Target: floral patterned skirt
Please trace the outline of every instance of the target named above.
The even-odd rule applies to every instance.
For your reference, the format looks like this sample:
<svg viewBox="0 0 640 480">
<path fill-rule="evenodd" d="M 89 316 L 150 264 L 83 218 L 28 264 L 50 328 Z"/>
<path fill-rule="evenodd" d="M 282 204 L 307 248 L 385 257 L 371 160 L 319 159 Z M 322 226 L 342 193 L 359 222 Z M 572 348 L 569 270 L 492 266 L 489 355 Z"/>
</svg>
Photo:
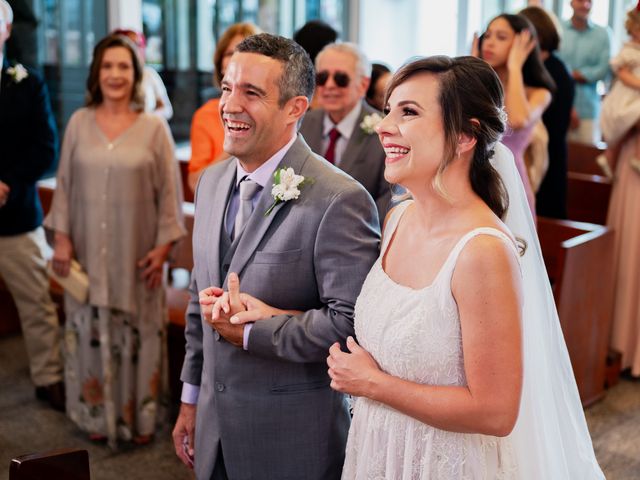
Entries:
<svg viewBox="0 0 640 480">
<path fill-rule="evenodd" d="M 136 315 L 108 308 L 77 304 L 71 297 L 66 297 L 65 352 L 65 374 L 67 405 L 67 414 L 81 429 L 93 434 L 107 437 L 110 446 L 115 449 L 118 439 L 128 441 L 135 437 L 153 434 L 158 424 L 165 419 L 168 402 L 166 331 L 168 317 L 163 293 L 159 291 L 150 304 L 142 305 Z"/>
</svg>

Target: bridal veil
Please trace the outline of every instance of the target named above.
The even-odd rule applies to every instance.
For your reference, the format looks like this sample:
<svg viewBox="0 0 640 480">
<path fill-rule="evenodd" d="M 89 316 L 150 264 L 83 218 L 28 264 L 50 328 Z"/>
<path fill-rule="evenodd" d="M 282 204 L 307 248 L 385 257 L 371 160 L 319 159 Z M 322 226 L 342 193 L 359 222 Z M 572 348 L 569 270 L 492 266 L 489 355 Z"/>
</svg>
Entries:
<svg viewBox="0 0 640 480">
<path fill-rule="evenodd" d="M 596 460 L 575 380 L 543 259 L 534 221 L 529 208 L 525 191 L 511 152 L 504 145 L 497 143 L 492 163 L 501 176 L 509 196 L 509 207 L 504 221 L 515 237 L 526 242 L 526 249 L 521 258 L 524 298 L 523 323 L 522 327 L 524 367 L 523 389 L 519 416 L 511 436 L 515 450 L 521 479 L 571 479 L 588 480 L 605 478 Z"/>
</svg>

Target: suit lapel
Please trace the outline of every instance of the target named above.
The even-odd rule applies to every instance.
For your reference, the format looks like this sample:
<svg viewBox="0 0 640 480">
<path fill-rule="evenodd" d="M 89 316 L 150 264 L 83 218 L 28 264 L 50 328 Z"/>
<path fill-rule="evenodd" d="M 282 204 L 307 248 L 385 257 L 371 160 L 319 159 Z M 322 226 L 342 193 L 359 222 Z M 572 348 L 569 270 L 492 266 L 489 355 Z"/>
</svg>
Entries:
<svg viewBox="0 0 640 480">
<path fill-rule="evenodd" d="M 242 234 L 232 259 L 229 272 L 235 272 L 240 275 L 272 223 L 277 216 L 283 214 L 295 200 L 288 202 L 282 202 L 275 206 L 267 217 L 265 213 L 273 203 L 273 198 L 271 194 L 271 186 L 267 185 L 262 191 L 258 202 Z M 298 174 L 302 174 L 304 165 L 311 151 L 299 134 L 297 139 L 276 168 L 291 167 Z"/>
<path fill-rule="evenodd" d="M 364 132 L 360 126 L 365 116 L 371 113 L 363 103 L 357 122 L 355 125 L 346 147 L 342 155 L 340 163 L 338 166 L 345 172 L 350 173 L 353 171 L 353 167 L 357 164 L 361 153 L 367 144 L 370 135 Z"/>
<path fill-rule="evenodd" d="M 309 127 L 305 131 L 306 133 L 304 138 L 311 150 L 321 155 L 325 154 L 322 150 L 323 128 L 324 110 L 317 113 L 312 112 L 308 112 L 310 123 Z"/>
<path fill-rule="evenodd" d="M 211 203 L 206 203 L 204 209 L 205 209 L 204 216 L 209 220 L 205 223 L 206 227 L 205 231 L 211 233 L 212 243 L 208 251 L 208 258 L 210 285 L 220 286 L 224 279 L 219 279 L 221 261 L 220 242 L 221 240 L 220 235 L 225 234 L 224 223 L 224 218 L 229 197 L 233 189 L 236 178 L 236 162 L 233 158 L 228 164 L 218 182 L 214 192 Z M 211 214 L 207 215 L 208 210 Z"/>
</svg>

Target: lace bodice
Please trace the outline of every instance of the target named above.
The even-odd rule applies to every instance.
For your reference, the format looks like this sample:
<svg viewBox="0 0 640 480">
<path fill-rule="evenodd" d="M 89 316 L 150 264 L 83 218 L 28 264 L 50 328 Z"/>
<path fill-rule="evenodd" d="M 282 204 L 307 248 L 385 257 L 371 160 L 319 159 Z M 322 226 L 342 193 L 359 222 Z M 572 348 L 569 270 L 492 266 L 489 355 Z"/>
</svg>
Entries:
<svg viewBox="0 0 640 480">
<path fill-rule="evenodd" d="M 436 385 L 466 385 L 458 308 L 451 292 L 451 280 L 458 256 L 470 239 L 481 234 L 497 236 L 514 245 L 504 233 L 492 228 L 475 229 L 461 238 L 454 247 L 430 286 L 417 290 L 397 284 L 384 272 L 381 260 L 408 201 L 394 211 L 388 222 L 381 254 L 366 279 L 355 307 L 355 330 L 358 341 L 376 360 L 382 369 L 392 375 L 418 383 Z M 431 427 L 382 404 L 363 398 L 357 398 L 354 405 L 354 417 L 349 436 L 343 479 L 457 479 L 510 478 L 515 470 L 508 440 L 476 434 L 464 434 L 444 431 Z"/>
</svg>

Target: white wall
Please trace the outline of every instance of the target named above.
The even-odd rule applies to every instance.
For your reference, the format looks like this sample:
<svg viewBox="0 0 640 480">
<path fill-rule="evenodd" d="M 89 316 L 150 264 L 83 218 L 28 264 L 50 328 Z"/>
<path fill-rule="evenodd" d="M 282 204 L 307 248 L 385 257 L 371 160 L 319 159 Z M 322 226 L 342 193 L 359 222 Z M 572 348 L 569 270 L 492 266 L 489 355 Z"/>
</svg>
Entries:
<svg viewBox="0 0 640 480">
<path fill-rule="evenodd" d="M 142 1 L 122 0 L 110 0 L 108 3 L 108 30 L 111 31 L 117 28 L 130 28 L 138 31 L 142 31 Z"/>
<path fill-rule="evenodd" d="M 422 0 L 360 0 L 359 37 L 358 41 L 371 61 L 381 61 L 396 69 L 412 57 L 440 54 L 453 56 L 458 54 L 458 2 L 449 0 L 426 1 Z M 466 45 L 461 49 L 466 51 Z"/>
</svg>

